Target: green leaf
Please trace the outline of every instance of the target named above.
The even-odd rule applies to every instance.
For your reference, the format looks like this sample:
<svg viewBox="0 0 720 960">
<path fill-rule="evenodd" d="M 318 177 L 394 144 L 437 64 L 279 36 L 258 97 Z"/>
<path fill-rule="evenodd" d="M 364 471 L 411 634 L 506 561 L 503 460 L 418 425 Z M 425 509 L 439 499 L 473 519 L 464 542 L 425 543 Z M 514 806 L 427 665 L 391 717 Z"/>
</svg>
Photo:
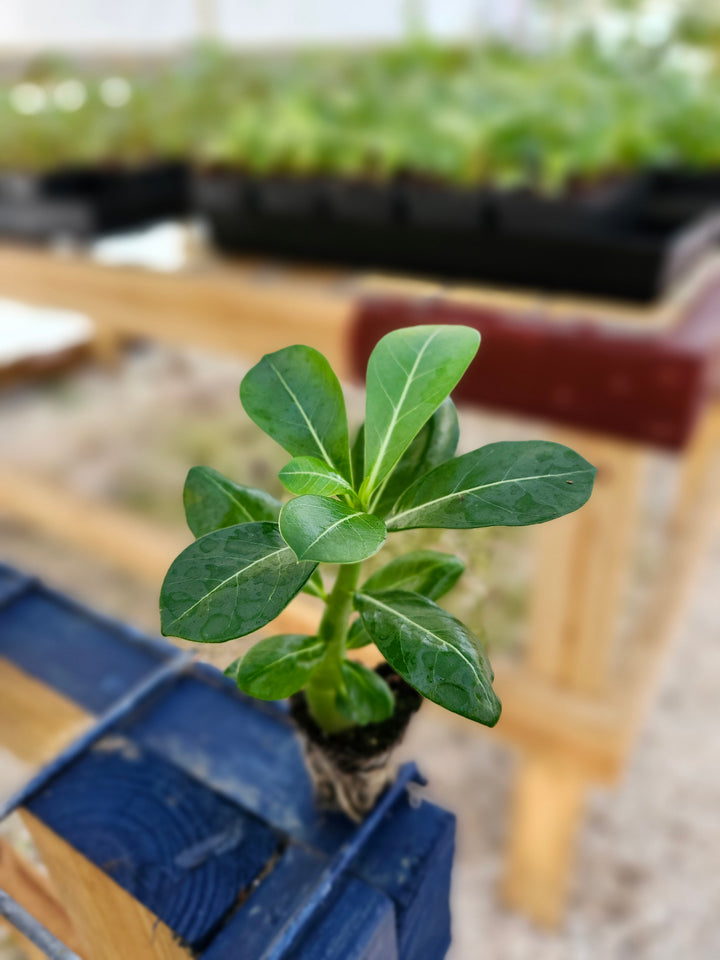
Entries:
<svg viewBox="0 0 720 960">
<path fill-rule="evenodd" d="M 183 498 L 187 522 L 193 534 L 198 537 L 222 528 L 242 523 L 257 521 L 277 521 L 282 503 L 262 490 L 237 484 L 210 467 L 196 465 L 188 472 L 183 493 Z"/>
<path fill-rule="evenodd" d="M 468 327 L 448 325 L 444 326 L 418 326 L 393 331 L 378 342 L 368 362 L 365 434 L 365 475 L 360 494 L 367 500 L 394 466 L 420 429 L 460 380 L 477 350 L 480 338 L 476 331 Z"/>
<path fill-rule="evenodd" d="M 338 379 L 324 356 L 309 346 L 295 345 L 267 355 L 247 373 L 241 384 L 240 395 L 243 406 L 251 419 L 294 457 L 309 456 L 318 458 L 349 480 L 350 476 L 349 441 L 345 403 Z"/>
<path fill-rule="evenodd" d="M 414 439 L 391 472 L 385 479 L 376 492 L 371 503 L 371 512 L 385 517 L 392 509 L 400 497 L 414 481 L 451 457 L 455 454 L 459 437 L 459 427 L 457 411 L 452 400 L 448 397 L 440 406 Z"/>
<path fill-rule="evenodd" d="M 388 590 L 403 590 L 417 593 L 436 601 L 451 589 L 464 571 L 464 563 L 454 555 L 428 550 L 419 550 L 397 557 L 371 575 L 362 586 L 362 592 L 373 593 Z"/>
<path fill-rule="evenodd" d="M 249 695 L 264 700 L 276 700 L 288 697 L 300 690 L 305 684 L 326 653 L 327 645 L 316 637 L 290 634 L 269 637 L 258 642 L 241 658 L 235 674 L 235 679 L 240 690 Z"/>
<path fill-rule="evenodd" d="M 500 717 L 501 703 L 492 689 L 493 673 L 481 643 L 459 620 L 427 598 L 405 591 L 389 591 L 372 595 L 364 593 L 355 594 L 355 604 L 368 632 L 389 664 L 412 686 L 425 697 L 453 712 L 492 727 Z"/>
<path fill-rule="evenodd" d="M 364 725 L 381 722 L 390 718 L 394 711 L 395 703 L 393 694 L 385 680 L 374 671 L 358 663 L 343 659 L 341 666 L 341 672 L 345 687 L 338 690 L 336 704 L 339 711 L 345 718 L 358 725 Z"/>
<path fill-rule="evenodd" d="M 358 649 L 372 643 L 372 639 L 365 628 L 360 617 L 351 623 L 346 640 L 346 649 Z"/>
<path fill-rule="evenodd" d="M 321 574 L 318 568 L 316 568 L 303 589 L 304 592 L 324 600 L 327 596 Z"/>
<path fill-rule="evenodd" d="M 334 563 L 347 563 L 356 562 L 370 557 L 382 546 L 386 535 L 384 522 L 380 519 L 350 507 L 338 501 L 311 495 L 293 498 L 283 506 L 280 517 L 280 528 L 282 535 L 300 560 L 311 560 Z"/>
<path fill-rule="evenodd" d="M 193 542 L 173 562 L 164 580 L 160 600 L 161 626 L 163 634 L 200 642 L 221 642 L 248 634 L 273 620 L 302 588 L 315 568 L 315 563 L 298 563 L 292 550 L 282 538 L 276 523 L 255 522 L 230 527 L 210 533 Z"/>
<path fill-rule="evenodd" d="M 365 435 L 364 424 L 361 424 L 359 428 L 352 444 L 351 451 L 352 483 L 355 490 L 359 489 L 364 476 L 364 451 Z"/>
<path fill-rule="evenodd" d="M 541 523 L 574 511 L 583 505 L 591 494 L 596 469 L 573 450 L 560 444 L 540 440 L 536 441 L 492 443 L 441 465 L 414 483 L 400 500 L 395 513 L 387 522 L 388 530 L 401 530 L 420 527 L 470 528 L 493 526 L 514 526 Z"/>
<path fill-rule="evenodd" d="M 279 473 L 279 478 L 290 492 L 301 495 L 310 494 L 328 497 L 343 493 L 353 493 L 352 486 L 335 470 L 330 467 L 323 461 L 314 457 L 296 457 L 287 464 Z"/>
</svg>

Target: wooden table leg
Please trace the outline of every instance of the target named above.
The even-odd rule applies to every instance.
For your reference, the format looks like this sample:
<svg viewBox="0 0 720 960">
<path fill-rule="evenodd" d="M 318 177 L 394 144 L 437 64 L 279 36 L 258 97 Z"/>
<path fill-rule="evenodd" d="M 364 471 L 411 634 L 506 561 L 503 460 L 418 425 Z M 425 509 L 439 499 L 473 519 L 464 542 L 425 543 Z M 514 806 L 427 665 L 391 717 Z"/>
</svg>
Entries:
<svg viewBox="0 0 720 960">
<path fill-rule="evenodd" d="M 508 904 L 519 909 L 540 925 L 551 927 L 558 925 L 563 917 L 579 827 L 583 818 L 587 781 L 572 763 L 557 756 L 530 753 L 522 756 L 514 790 L 507 864 L 502 890 Z"/>
<path fill-rule="evenodd" d="M 619 612 L 631 565 L 637 522 L 637 512 L 644 461 L 642 450 L 630 444 L 608 439 L 574 435 L 561 438 L 599 468 L 595 489 L 589 503 L 578 512 L 547 525 L 539 531 L 538 573 L 535 580 L 525 670 L 563 689 L 570 689 L 592 698 L 604 696 L 612 663 Z M 512 814 L 506 869 L 502 889 L 506 900 L 543 925 L 556 925 L 562 918 L 568 889 L 577 832 L 582 816 L 588 780 L 560 750 L 551 752 L 525 751 L 520 757 Z"/>
</svg>

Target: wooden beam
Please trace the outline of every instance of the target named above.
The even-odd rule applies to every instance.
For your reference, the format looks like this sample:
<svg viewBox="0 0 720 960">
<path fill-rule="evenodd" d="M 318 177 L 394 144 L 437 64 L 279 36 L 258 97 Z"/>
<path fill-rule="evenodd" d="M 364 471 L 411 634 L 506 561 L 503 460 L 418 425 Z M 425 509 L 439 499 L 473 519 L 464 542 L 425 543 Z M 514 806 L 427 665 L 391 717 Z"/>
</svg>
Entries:
<svg viewBox="0 0 720 960">
<path fill-rule="evenodd" d="M 526 664 L 528 670 L 561 686 L 595 696 L 606 693 L 609 682 L 619 615 L 630 573 L 638 521 L 639 497 L 644 464 L 643 450 L 634 445 L 606 438 L 595 438 L 573 432 L 555 438 L 577 450 L 599 469 L 590 501 L 578 511 L 544 526 L 538 531 L 537 574 L 533 587 Z"/>
<path fill-rule="evenodd" d="M 573 763 L 556 756 L 534 752 L 522 757 L 514 792 L 509 838 L 508 864 L 503 881 L 503 894 L 509 904 L 521 910 L 537 923 L 549 927 L 556 927 L 563 915 L 570 881 L 577 835 L 583 814 L 587 780 Z"/>
<path fill-rule="evenodd" d="M 89 715 L 69 700 L 4 659 L 0 656 L 0 743 L 20 759 L 34 766 L 40 766 L 48 761 L 78 736 L 91 722 Z"/>
<path fill-rule="evenodd" d="M 134 898 L 28 811 L 23 810 L 22 817 L 61 896 L 63 905 L 72 921 L 80 946 L 80 954 L 90 960 L 188 960 L 189 954 L 176 940 L 171 930 Z"/>
<path fill-rule="evenodd" d="M 20 855 L 6 839 L 0 837 L 0 887 L 21 905 L 47 929 L 74 952 L 79 952 L 81 946 L 66 910 L 62 904 L 51 881 L 36 866 Z M 15 933 L 24 950 L 32 958 L 44 956 L 40 951 L 18 934 Z"/>
<path fill-rule="evenodd" d="M 323 351 L 340 377 L 348 373 L 347 336 L 355 302 L 347 286 L 327 282 L 327 274 L 276 269 L 250 263 L 239 264 L 218 262 L 201 265 L 172 275 L 143 270 L 99 265 L 82 256 L 59 256 L 46 252 L 5 245 L 0 246 L 0 289 L 2 295 L 30 303 L 82 311 L 104 330 L 127 337 L 145 338 L 239 355 L 251 360 L 300 340 Z"/>
</svg>

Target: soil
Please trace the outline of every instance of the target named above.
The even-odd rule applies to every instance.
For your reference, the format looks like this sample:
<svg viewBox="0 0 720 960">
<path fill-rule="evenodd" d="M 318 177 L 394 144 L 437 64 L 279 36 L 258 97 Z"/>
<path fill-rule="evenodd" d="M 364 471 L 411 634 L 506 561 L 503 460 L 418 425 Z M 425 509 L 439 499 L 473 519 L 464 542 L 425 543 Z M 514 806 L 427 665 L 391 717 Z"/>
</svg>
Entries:
<svg viewBox="0 0 720 960">
<path fill-rule="evenodd" d="M 290 700 L 290 711 L 294 721 L 307 737 L 325 751 L 339 769 L 349 773 L 364 766 L 368 759 L 381 755 L 395 747 L 403 738 L 413 714 L 419 709 L 423 698 L 386 664 L 380 664 L 375 671 L 386 680 L 395 697 L 395 712 L 388 720 L 331 734 L 323 732 L 310 714 L 304 694 L 295 694 Z"/>
</svg>

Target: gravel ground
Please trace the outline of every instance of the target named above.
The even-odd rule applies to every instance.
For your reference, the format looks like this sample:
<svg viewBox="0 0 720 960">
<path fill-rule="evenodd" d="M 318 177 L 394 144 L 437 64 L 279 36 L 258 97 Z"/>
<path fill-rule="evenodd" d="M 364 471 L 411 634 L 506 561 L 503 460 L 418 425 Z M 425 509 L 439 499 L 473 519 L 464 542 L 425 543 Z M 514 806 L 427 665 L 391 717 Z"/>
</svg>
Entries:
<svg viewBox="0 0 720 960">
<path fill-rule="evenodd" d="M 454 937 L 451 960 L 645 960 L 716 960 L 720 955 L 720 765 L 715 737 L 720 669 L 716 583 L 720 577 L 720 539 L 716 539 L 698 582 L 659 695 L 624 781 L 616 790 L 592 792 L 580 846 L 570 909 L 562 931 L 544 934 L 501 906 L 496 897 L 514 756 L 492 736 L 435 722 L 421 711 L 401 752 L 418 760 L 430 780 L 429 794 L 458 814 L 458 848 L 453 891 Z M 91 372 L 75 381 L 11 394 L 0 402 L 4 460 L 147 512 L 159 523 L 176 524 L 179 519 L 179 484 L 188 463 L 207 462 L 257 483 L 273 483 L 276 453 L 252 448 L 238 409 L 227 413 L 228 397 L 237 397 L 238 365 L 149 351 L 133 358 L 120 376 Z M 11 522 L 0 523 L 0 556 L 112 614 L 122 616 L 131 609 L 133 622 L 147 630 L 157 630 L 156 591 Z M 513 646 L 515 625 L 523 609 L 517 595 L 526 573 L 524 541 L 478 538 L 471 547 L 482 559 L 471 571 L 471 594 L 480 605 L 505 608 L 495 622 L 502 644 Z M 469 432 L 486 440 L 508 435 L 509 423 L 467 418 Z M 24 772 L 11 758 L 0 753 L 0 786 L 4 793 Z M 16 960 L 16 954 L 0 940 L 0 960 Z M 493 573 L 504 585 L 487 584 L 490 555 Z M 459 607 L 472 613 L 476 606 L 460 597 Z M 221 663 L 238 655 L 224 646 Z"/>
</svg>

